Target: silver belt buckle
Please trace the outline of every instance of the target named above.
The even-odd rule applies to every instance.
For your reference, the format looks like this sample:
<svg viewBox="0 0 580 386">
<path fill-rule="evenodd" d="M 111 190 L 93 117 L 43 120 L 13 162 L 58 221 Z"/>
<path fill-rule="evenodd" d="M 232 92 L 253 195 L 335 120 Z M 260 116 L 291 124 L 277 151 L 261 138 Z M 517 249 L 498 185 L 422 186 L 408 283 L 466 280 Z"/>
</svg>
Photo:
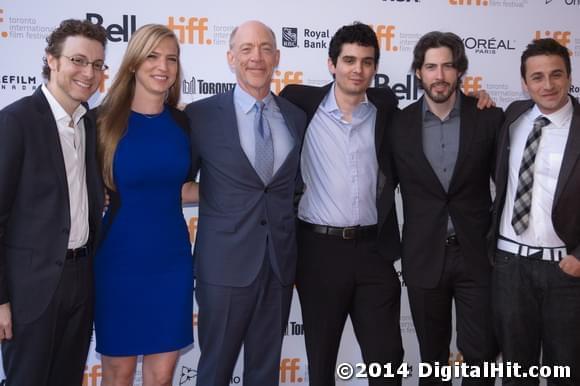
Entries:
<svg viewBox="0 0 580 386">
<path fill-rule="evenodd" d="M 350 240 L 355 239 L 356 235 L 356 231 L 357 227 L 346 227 L 342 229 L 342 238 L 345 240 Z"/>
</svg>

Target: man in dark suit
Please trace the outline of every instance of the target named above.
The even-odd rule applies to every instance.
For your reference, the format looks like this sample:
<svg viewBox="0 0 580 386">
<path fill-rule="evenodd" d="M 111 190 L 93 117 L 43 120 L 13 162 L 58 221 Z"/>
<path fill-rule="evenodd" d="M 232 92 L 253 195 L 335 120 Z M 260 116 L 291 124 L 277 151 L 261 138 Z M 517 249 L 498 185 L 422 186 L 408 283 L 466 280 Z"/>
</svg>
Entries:
<svg viewBox="0 0 580 386">
<path fill-rule="evenodd" d="M 328 66 L 335 81 L 323 87 L 289 85 L 280 94 L 306 111 L 308 124 L 301 156 L 301 174 L 304 186 L 298 209 L 298 261 L 296 283 L 300 299 L 304 326 L 310 386 L 334 386 L 337 355 L 346 319 L 349 315 L 365 362 L 391 363 L 394 375 L 402 360 L 403 352 L 399 323 L 400 315 L 400 282 L 392 264 L 400 252 L 400 240 L 394 206 L 394 188 L 385 185 L 385 173 L 390 173 L 388 166 L 383 163 L 383 138 L 398 101 L 391 90 L 368 88 L 377 70 L 380 51 L 374 31 L 367 25 L 357 23 L 341 27 L 330 40 Z M 399 383 L 399 378 L 368 379 L 371 385 Z"/>
<path fill-rule="evenodd" d="M 494 261 L 493 280 L 494 324 L 504 362 L 518 363 L 527 372 L 528 366 L 539 365 L 541 353 L 543 364 L 569 366 L 571 371 L 570 378 L 548 377 L 547 385 L 580 385 L 580 379 L 580 124 L 580 107 L 575 99 L 567 94 L 571 84 L 571 65 L 568 49 L 551 39 L 539 39 L 528 45 L 521 58 L 521 75 L 524 87 L 532 99 L 513 102 L 506 111 L 506 120 L 499 139 L 496 178 L 496 198 L 493 214 L 493 226 L 490 234 Z M 504 378 L 504 385 L 538 385 L 538 378 Z"/>
<path fill-rule="evenodd" d="M 457 344 L 468 364 L 479 364 L 485 361 L 493 361 L 497 354 L 491 326 L 490 309 L 490 290 L 491 268 L 486 252 L 486 234 L 489 227 L 491 202 L 490 183 L 493 167 L 495 140 L 503 119 L 503 112 L 498 107 L 478 111 L 475 98 L 464 95 L 459 89 L 460 79 L 467 69 L 468 63 L 461 39 L 453 33 L 432 32 L 423 36 L 415 46 L 412 68 L 421 82 L 424 93 L 423 97 L 400 112 L 394 120 L 390 145 L 402 196 L 404 213 L 402 267 L 411 310 L 423 362 L 447 364 L 452 330 L 452 300 L 456 306 Z M 493 379 L 479 380 L 465 378 L 463 384 L 493 384 Z M 445 384 L 439 379 L 421 378 L 420 384 Z"/>
<path fill-rule="evenodd" d="M 199 219 L 195 249 L 196 295 L 199 306 L 198 331 L 201 353 L 197 371 L 197 384 L 201 386 L 225 386 L 229 384 L 240 349 L 244 344 L 244 385 L 278 385 L 282 339 L 288 318 L 294 280 L 296 259 L 295 222 L 293 203 L 300 150 L 305 124 L 305 113 L 287 101 L 270 93 L 272 73 L 280 60 L 274 34 L 270 28 L 258 21 L 249 21 L 234 29 L 231 35 L 227 61 L 236 75 L 237 84 L 234 90 L 189 105 L 185 110 L 191 120 L 193 172 L 200 171 L 200 196 Z"/>
<path fill-rule="evenodd" d="M 92 329 L 92 284 L 91 257 L 94 250 L 95 234 L 101 216 L 103 190 L 96 160 L 96 135 L 94 121 L 87 116 L 86 102 L 97 89 L 106 68 L 104 64 L 105 30 L 86 21 L 66 20 L 49 35 L 43 74 L 49 81 L 31 95 L 4 108 L 0 113 L 0 334 L 4 369 L 10 386 L 36 385 L 75 386 L 81 385 Z"/>
</svg>

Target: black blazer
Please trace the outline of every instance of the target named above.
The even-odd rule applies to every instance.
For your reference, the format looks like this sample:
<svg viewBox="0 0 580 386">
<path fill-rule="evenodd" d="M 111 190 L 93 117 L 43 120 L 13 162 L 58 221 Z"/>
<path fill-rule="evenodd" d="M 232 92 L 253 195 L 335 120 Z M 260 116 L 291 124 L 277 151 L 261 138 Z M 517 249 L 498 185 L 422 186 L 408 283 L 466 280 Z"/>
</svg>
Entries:
<svg viewBox="0 0 580 386">
<path fill-rule="evenodd" d="M 54 294 L 62 272 L 67 249 L 71 224 L 67 178 L 57 127 L 48 102 L 39 87 L 32 95 L 21 99 L 3 109 L 0 113 L 0 304 L 10 302 L 14 320 L 23 323 L 33 321 L 44 311 Z M 86 114 L 84 120 L 86 135 L 86 176 L 88 195 L 90 236 L 89 247 L 92 252 L 101 216 L 103 199 L 103 188 L 96 157 L 96 135 L 93 114 Z"/>
<path fill-rule="evenodd" d="M 378 236 L 378 249 L 382 255 L 394 260 L 400 258 L 400 240 L 394 202 L 394 193 L 393 186 L 387 186 L 387 181 L 392 181 L 392 177 L 387 177 L 391 172 L 390 158 L 386 154 L 387 148 L 382 143 L 388 138 L 385 134 L 392 119 L 393 114 L 397 110 L 398 100 L 390 88 L 368 88 L 367 93 L 368 100 L 377 108 L 375 128 L 375 145 L 376 153 L 379 164 L 379 172 L 377 184 Z M 308 125 L 317 111 L 318 107 L 331 89 L 332 83 L 321 87 L 298 85 L 289 85 L 284 88 L 280 95 L 288 99 L 306 112 Z"/>
<path fill-rule="evenodd" d="M 574 109 L 569 135 L 564 152 L 563 158 L 552 207 L 552 222 L 557 235 L 566 245 L 568 253 L 580 259 L 580 126 L 580 106 L 575 98 L 571 96 Z M 500 133 L 497 161 L 497 168 L 495 177 L 496 187 L 496 199 L 493 211 L 493 221 L 489 236 L 489 257 L 493 258 L 497 239 L 499 232 L 499 225 L 505 201 L 509 163 L 509 126 L 535 105 L 531 99 L 512 102 L 506 111 L 506 119 Z"/>
<path fill-rule="evenodd" d="M 496 137 L 503 120 L 503 111 L 497 107 L 478 111 L 475 98 L 461 95 L 460 114 L 460 135 L 458 156 L 448 191 L 445 191 L 424 153 L 422 137 L 422 108 L 423 98 L 407 107 L 396 116 L 393 124 L 391 144 L 394 163 L 403 201 L 404 221 L 402 240 L 403 244 L 402 263 L 405 284 L 425 288 L 433 288 L 438 284 L 443 270 L 448 217 L 451 217 L 465 262 L 465 267 L 468 277 L 482 285 L 488 285 L 491 269 L 486 252 L 486 234 L 489 228 L 491 204 L 490 179 L 492 175 Z"/>
</svg>

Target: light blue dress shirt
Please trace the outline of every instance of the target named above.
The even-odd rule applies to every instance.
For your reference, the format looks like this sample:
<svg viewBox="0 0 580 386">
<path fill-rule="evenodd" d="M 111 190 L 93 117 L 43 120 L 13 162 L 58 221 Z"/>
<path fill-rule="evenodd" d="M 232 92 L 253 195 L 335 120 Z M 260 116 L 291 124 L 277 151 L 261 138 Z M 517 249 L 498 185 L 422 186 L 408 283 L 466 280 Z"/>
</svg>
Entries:
<svg viewBox="0 0 580 386">
<path fill-rule="evenodd" d="M 249 94 L 237 84 L 234 90 L 234 102 L 236 114 L 239 137 L 241 146 L 251 164 L 255 169 L 255 143 L 254 120 L 257 112 L 254 106 L 256 99 Z M 263 99 L 265 105 L 264 110 L 264 118 L 267 120 L 271 130 L 274 152 L 274 167 L 273 171 L 274 175 L 284 162 L 296 142 L 289 130 L 277 104 L 271 93 Z"/>
<path fill-rule="evenodd" d="M 358 105 L 352 115 L 352 122 L 345 121 L 337 104 L 334 84 L 320 105 L 307 129 L 301 157 L 301 171 L 306 188 L 299 204 L 299 218 L 310 223 L 340 227 L 377 224 L 376 196 L 378 165 L 375 147 L 375 125 L 377 109 L 367 98 Z"/>
</svg>

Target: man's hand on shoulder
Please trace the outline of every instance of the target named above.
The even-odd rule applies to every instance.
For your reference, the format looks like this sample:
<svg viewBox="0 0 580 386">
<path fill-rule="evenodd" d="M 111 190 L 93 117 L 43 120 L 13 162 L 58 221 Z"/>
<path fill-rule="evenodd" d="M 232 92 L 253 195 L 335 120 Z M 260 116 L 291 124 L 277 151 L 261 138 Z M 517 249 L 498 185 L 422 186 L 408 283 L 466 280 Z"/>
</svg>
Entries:
<svg viewBox="0 0 580 386">
<path fill-rule="evenodd" d="M 562 271 L 571 276 L 578 277 L 580 277 L 580 260 L 574 256 L 572 255 L 568 255 L 561 261 L 560 261 L 559 265 L 562 270 Z"/>
<path fill-rule="evenodd" d="M 10 303 L 5 303 L 0 305 L 0 342 L 5 339 L 12 339 L 12 321 Z"/>
<path fill-rule="evenodd" d="M 482 110 L 496 106 L 496 103 L 486 91 L 487 90 L 479 90 L 479 91 L 472 95 L 473 96 L 478 99 L 477 100 L 477 105 L 478 109 Z"/>
</svg>

